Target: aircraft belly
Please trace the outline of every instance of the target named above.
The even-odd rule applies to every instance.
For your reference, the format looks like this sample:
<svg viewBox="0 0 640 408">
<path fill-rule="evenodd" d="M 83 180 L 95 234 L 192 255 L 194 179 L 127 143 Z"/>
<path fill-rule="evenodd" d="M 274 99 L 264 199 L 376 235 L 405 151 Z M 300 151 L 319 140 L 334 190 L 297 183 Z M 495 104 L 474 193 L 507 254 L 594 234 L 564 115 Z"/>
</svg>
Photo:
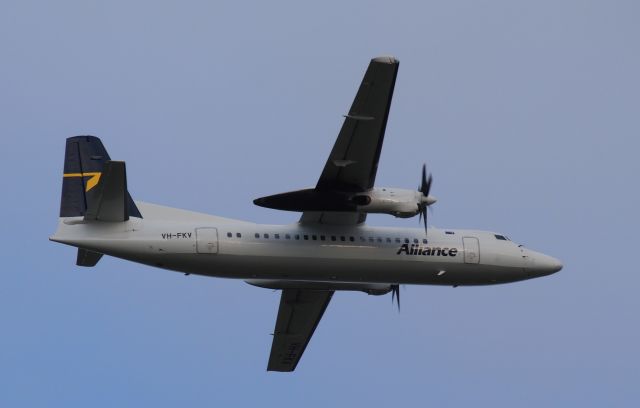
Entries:
<svg viewBox="0 0 640 408">
<path fill-rule="evenodd" d="M 480 265 L 456 264 L 436 262 L 385 260 L 342 259 L 278 257 L 271 256 L 209 255 L 167 254 L 161 257 L 152 257 L 148 259 L 137 258 L 137 261 L 154 266 L 172 270 L 215 277 L 239 279 L 263 279 L 286 280 L 368 283 L 395 283 L 451 285 L 478 285 L 510 282 L 527 278 L 513 268 L 509 268 Z"/>
</svg>

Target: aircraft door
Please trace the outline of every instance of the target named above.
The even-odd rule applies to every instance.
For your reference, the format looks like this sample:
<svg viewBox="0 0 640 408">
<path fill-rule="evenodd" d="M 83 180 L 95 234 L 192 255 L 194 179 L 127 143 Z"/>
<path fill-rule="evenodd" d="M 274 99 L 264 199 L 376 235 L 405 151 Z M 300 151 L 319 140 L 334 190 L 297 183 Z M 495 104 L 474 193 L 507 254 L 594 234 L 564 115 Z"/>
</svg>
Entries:
<svg viewBox="0 0 640 408">
<path fill-rule="evenodd" d="M 463 237 L 464 257 L 464 262 L 471 264 L 478 264 L 480 260 L 479 246 L 479 242 L 478 238 L 472 237 Z"/>
<path fill-rule="evenodd" d="M 206 254 L 218 254 L 218 233 L 217 228 L 209 227 L 205 228 L 196 228 L 196 240 L 197 238 L 196 251 L 197 253 Z"/>
</svg>

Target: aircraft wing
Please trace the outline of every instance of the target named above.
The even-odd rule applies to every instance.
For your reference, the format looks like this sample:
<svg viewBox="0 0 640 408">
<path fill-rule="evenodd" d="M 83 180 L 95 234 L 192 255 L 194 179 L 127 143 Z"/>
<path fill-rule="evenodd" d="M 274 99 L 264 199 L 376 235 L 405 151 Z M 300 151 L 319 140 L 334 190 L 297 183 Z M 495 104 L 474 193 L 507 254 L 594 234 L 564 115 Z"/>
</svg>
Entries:
<svg viewBox="0 0 640 408">
<path fill-rule="evenodd" d="M 295 369 L 333 295 L 333 290 L 283 289 L 281 296 L 279 309 L 275 327 L 273 341 L 267 369 L 269 371 L 291 372 Z"/>
<path fill-rule="evenodd" d="M 354 192 L 366 191 L 373 188 L 381 151 L 395 83 L 399 65 L 399 61 L 392 57 L 380 57 L 372 59 L 346 118 L 316 186 L 316 190 L 334 190 Z"/>
<path fill-rule="evenodd" d="M 315 191 L 363 192 L 373 188 L 375 180 L 399 65 L 399 61 L 392 57 L 377 57 L 371 61 L 348 113 L 345 117 L 342 127 L 316 186 Z M 363 223 L 367 216 L 363 213 L 323 211 L 305 211 L 300 219 L 301 223 L 313 223 L 351 225 Z"/>
<path fill-rule="evenodd" d="M 371 60 L 351 107 L 345 118 L 341 129 L 315 188 L 283 193 L 259 198 L 253 201 L 257 205 L 274 209 L 303 212 L 300 223 L 308 223 L 352 225 L 363 223 L 367 214 L 357 212 L 355 203 L 348 201 L 351 195 L 373 189 L 399 65 L 399 61 L 392 57 L 378 57 Z"/>
</svg>

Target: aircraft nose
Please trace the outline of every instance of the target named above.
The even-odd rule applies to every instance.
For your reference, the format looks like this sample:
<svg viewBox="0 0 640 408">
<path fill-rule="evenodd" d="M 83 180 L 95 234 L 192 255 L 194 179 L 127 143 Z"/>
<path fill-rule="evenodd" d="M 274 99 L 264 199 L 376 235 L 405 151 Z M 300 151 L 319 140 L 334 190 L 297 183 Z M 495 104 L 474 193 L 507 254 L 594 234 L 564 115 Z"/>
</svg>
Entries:
<svg viewBox="0 0 640 408">
<path fill-rule="evenodd" d="M 542 254 L 537 254 L 535 262 L 535 269 L 542 273 L 546 274 L 550 274 L 555 273 L 561 270 L 563 266 L 560 260 L 550 256 Z"/>
</svg>

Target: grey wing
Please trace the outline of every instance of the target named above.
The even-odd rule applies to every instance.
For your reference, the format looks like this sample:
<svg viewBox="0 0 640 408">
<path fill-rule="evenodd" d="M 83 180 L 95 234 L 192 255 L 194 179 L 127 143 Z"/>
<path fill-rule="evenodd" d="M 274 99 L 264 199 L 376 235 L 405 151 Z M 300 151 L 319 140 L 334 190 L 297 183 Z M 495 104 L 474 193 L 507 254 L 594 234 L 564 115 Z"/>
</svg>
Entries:
<svg viewBox="0 0 640 408">
<path fill-rule="evenodd" d="M 316 186 L 316 190 L 334 190 L 360 192 L 371 189 L 374 185 L 395 83 L 400 62 L 393 57 L 379 57 L 371 60 L 349 112 L 345 117 L 344 123 Z"/>
<path fill-rule="evenodd" d="M 280 371 L 285 372 L 294 371 L 331 299 L 334 291 L 321 290 L 283 289 L 282 291 L 279 309 L 275 327 L 273 341 L 267 369 L 269 371 Z"/>
</svg>

